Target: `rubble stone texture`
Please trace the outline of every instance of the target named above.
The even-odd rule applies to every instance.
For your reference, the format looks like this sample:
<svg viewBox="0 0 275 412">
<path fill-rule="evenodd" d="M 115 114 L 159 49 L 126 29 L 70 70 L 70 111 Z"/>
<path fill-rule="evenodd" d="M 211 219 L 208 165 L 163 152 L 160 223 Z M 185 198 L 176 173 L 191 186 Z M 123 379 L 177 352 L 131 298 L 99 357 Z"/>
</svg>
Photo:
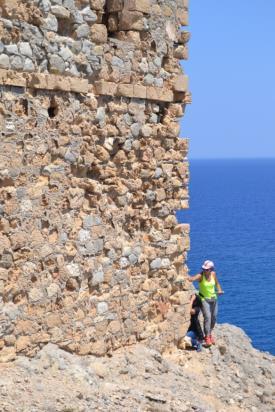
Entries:
<svg viewBox="0 0 275 412">
<path fill-rule="evenodd" d="M 14 360 L 18 352 L 32 356 L 49 341 L 78 354 L 103 355 L 119 347 L 141 341 L 161 351 L 176 342 L 186 332 L 188 293 L 184 286 L 178 291 L 177 281 L 184 278 L 187 269 L 185 263 L 189 242 L 189 225 L 177 223 L 174 211 L 188 207 L 188 185 L 187 140 L 179 138 L 179 121 L 189 100 L 187 76 L 183 74 L 179 61 L 188 57 L 187 43 L 190 35 L 182 27 L 188 25 L 188 0 L 36 0 L 32 1 L 0 0 L 0 128 L 0 290 L 1 304 L 0 327 L 0 361 Z"/>
</svg>

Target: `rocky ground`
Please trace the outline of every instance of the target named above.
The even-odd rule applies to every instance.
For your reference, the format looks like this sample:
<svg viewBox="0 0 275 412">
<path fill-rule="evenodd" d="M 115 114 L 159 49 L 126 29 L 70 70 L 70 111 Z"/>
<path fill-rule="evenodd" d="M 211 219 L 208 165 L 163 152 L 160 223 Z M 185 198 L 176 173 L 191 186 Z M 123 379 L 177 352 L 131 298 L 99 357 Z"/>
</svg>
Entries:
<svg viewBox="0 0 275 412">
<path fill-rule="evenodd" d="M 43 412 L 134 411 L 168 411 L 235 412 L 239 411 L 264 412 L 275 411 L 275 358 L 269 354 L 257 351 L 252 347 L 248 338 L 240 328 L 225 324 L 216 327 L 217 344 L 209 349 L 205 349 L 200 353 L 190 350 L 174 350 L 163 355 L 140 344 L 116 351 L 111 357 L 98 358 L 91 356 L 80 357 L 61 350 L 53 344 L 46 345 L 34 359 L 20 357 L 13 363 L 0 365 L 0 412 Z"/>
</svg>

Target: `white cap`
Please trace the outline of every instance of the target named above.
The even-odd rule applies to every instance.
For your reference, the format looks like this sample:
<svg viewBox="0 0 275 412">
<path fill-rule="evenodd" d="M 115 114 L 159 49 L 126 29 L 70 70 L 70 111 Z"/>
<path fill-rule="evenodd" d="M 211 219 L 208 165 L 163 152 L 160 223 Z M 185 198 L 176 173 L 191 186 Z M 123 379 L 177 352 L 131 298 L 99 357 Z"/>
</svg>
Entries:
<svg viewBox="0 0 275 412">
<path fill-rule="evenodd" d="M 212 261 L 208 260 L 207 260 L 203 263 L 202 268 L 204 270 L 213 269 L 214 267 L 214 263 Z"/>
</svg>

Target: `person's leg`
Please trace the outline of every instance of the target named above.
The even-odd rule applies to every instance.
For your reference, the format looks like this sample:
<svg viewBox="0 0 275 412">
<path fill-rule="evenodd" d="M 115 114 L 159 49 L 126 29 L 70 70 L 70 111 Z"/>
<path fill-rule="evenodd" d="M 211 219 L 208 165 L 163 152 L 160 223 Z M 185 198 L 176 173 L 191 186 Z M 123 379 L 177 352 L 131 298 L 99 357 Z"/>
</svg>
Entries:
<svg viewBox="0 0 275 412">
<path fill-rule="evenodd" d="M 215 340 L 213 336 L 212 332 L 216 323 L 217 317 L 218 307 L 218 303 L 216 299 L 215 301 L 211 303 L 211 324 L 210 337 L 212 344 L 215 344 Z"/>
<path fill-rule="evenodd" d="M 216 323 L 218 310 L 218 303 L 216 299 L 215 301 L 211 302 L 211 321 L 210 332 L 212 332 L 212 330 L 213 330 Z"/>
<path fill-rule="evenodd" d="M 209 303 L 205 300 L 203 300 L 202 303 L 202 310 L 204 321 L 204 331 L 205 337 L 208 337 L 210 335 L 211 327 L 211 314 L 210 307 Z"/>
<path fill-rule="evenodd" d="M 193 331 L 188 331 L 186 335 L 187 336 L 191 338 L 192 345 L 193 347 L 196 343 L 196 333 Z"/>
</svg>

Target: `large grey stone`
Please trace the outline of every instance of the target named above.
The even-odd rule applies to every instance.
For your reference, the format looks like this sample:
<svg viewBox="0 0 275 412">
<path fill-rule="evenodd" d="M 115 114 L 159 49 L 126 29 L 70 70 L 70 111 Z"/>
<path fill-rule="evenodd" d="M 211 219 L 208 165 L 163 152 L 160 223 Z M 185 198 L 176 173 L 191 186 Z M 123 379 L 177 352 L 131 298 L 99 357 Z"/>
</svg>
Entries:
<svg viewBox="0 0 275 412">
<path fill-rule="evenodd" d="M 148 73 L 148 63 L 146 58 L 142 58 L 142 60 L 140 64 L 139 65 L 140 70 L 144 73 Z"/>
<path fill-rule="evenodd" d="M 60 51 L 59 50 L 59 54 L 64 61 L 67 61 L 72 59 L 73 58 L 73 54 L 69 48 L 67 47 L 62 47 Z"/>
<path fill-rule="evenodd" d="M 91 10 L 89 6 L 86 7 L 80 11 L 80 13 L 85 21 L 90 23 L 98 21 L 97 20 L 97 15 Z"/>
<path fill-rule="evenodd" d="M 166 268 L 170 267 L 171 263 L 169 258 L 163 258 L 161 261 L 161 266 L 162 268 Z"/>
<path fill-rule="evenodd" d="M 153 75 L 150 73 L 148 73 L 144 78 L 144 83 L 147 85 L 152 85 L 154 83 L 154 79 L 155 79 Z"/>
<path fill-rule="evenodd" d="M 85 229 L 89 229 L 94 226 L 97 226 L 102 224 L 102 220 L 100 216 L 96 215 L 89 215 L 85 217 L 83 221 L 83 228 Z"/>
<path fill-rule="evenodd" d="M 6 45 L 5 48 L 6 53 L 9 54 L 18 54 L 18 48 L 16 44 L 9 44 L 11 45 Z"/>
<path fill-rule="evenodd" d="M 102 269 L 99 269 L 95 271 L 92 274 L 92 285 L 95 286 L 103 282 L 104 280 L 104 273 Z"/>
<path fill-rule="evenodd" d="M 128 267 L 130 263 L 129 264 L 129 259 L 128 261 L 127 257 L 121 257 L 119 262 L 121 270 L 122 269 L 124 269 Z"/>
<path fill-rule="evenodd" d="M 87 230 L 81 229 L 80 230 L 78 234 L 78 239 L 80 243 L 80 244 L 84 244 L 91 239 L 90 234 L 91 233 Z"/>
<path fill-rule="evenodd" d="M 88 254 L 94 255 L 102 251 L 104 246 L 104 244 L 103 239 L 95 239 L 97 240 L 92 240 L 88 242 L 85 246 L 86 246 L 86 251 L 87 249 Z"/>
<path fill-rule="evenodd" d="M 55 54 L 53 55 L 51 55 L 49 61 L 49 68 L 51 72 L 56 73 L 63 73 L 65 70 L 65 64 L 63 59 L 59 56 Z"/>
<path fill-rule="evenodd" d="M 31 303 L 35 303 L 41 301 L 44 297 L 44 295 L 42 289 L 36 288 L 32 288 L 29 292 L 29 299 Z"/>
<path fill-rule="evenodd" d="M 0 68 L 8 69 L 10 66 L 10 59 L 8 55 L 4 54 L 0 54 Z"/>
<path fill-rule="evenodd" d="M 51 298 L 55 297 L 59 295 L 61 291 L 59 285 L 57 283 L 53 283 L 51 284 L 46 288 L 48 297 Z"/>
<path fill-rule="evenodd" d="M 24 62 L 23 64 L 23 59 L 19 56 L 12 56 L 10 59 L 10 63 L 11 69 L 16 70 L 21 70 L 23 68 Z"/>
<path fill-rule="evenodd" d="M 51 7 L 51 11 L 56 17 L 65 19 L 69 19 L 70 15 L 69 9 L 68 11 L 65 7 L 59 5 L 55 5 Z"/>
<path fill-rule="evenodd" d="M 112 66 L 116 66 L 120 68 L 124 68 L 124 61 L 120 58 L 116 56 L 113 56 L 112 60 L 111 61 Z"/>
<path fill-rule="evenodd" d="M 80 13 L 79 10 L 75 9 L 73 10 L 71 10 L 71 18 L 73 22 L 73 23 L 78 24 L 82 24 L 84 22 L 83 17 Z"/>
<path fill-rule="evenodd" d="M 137 263 L 138 259 L 138 257 L 134 254 L 130 254 L 130 256 L 128 258 L 130 262 L 131 265 L 135 265 Z"/>
<path fill-rule="evenodd" d="M 51 5 L 50 1 L 48 0 L 41 0 L 39 6 L 39 7 L 44 13 L 48 13 L 50 11 Z"/>
<path fill-rule="evenodd" d="M 103 314 L 107 312 L 108 310 L 108 306 L 107 302 L 99 302 L 97 305 L 97 310 L 98 314 Z"/>
<path fill-rule="evenodd" d="M 23 70 L 26 71 L 30 71 L 28 72 L 34 71 L 35 67 L 31 59 L 27 58 L 26 58 L 24 62 Z"/>
<path fill-rule="evenodd" d="M 105 115 L 106 117 L 105 108 L 103 107 L 99 107 L 97 110 L 96 116 L 96 120 L 100 123 L 104 123 L 105 121 Z"/>
<path fill-rule="evenodd" d="M 32 49 L 29 43 L 27 42 L 23 42 L 19 43 L 19 48 L 20 54 L 22 54 L 23 55 L 31 58 L 33 53 L 32 54 Z"/>
<path fill-rule="evenodd" d="M 63 6 L 71 10 L 75 7 L 75 3 L 74 0 L 63 0 Z"/>
<path fill-rule="evenodd" d="M 73 76 L 78 77 L 80 76 L 80 74 L 75 64 L 71 64 L 69 68 L 66 68 L 65 72 L 68 73 Z"/>
<path fill-rule="evenodd" d="M 45 19 L 44 20 L 42 27 L 43 28 L 49 31 L 57 32 L 58 28 L 58 21 L 55 15 L 49 14 L 47 18 Z"/>
<path fill-rule="evenodd" d="M 78 39 L 79 39 L 83 38 L 88 37 L 88 36 L 90 32 L 90 27 L 86 24 L 81 24 L 76 30 L 75 32 Z"/>
<path fill-rule="evenodd" d="M 155 78 L 154 81 L 154 85 L 157 87 L 163 87 L 164 82 L 162 78 Z"/>
<path fill-rule="evenodd" d="M 154 270 L 156 269 L 160 269 L 162 264 L 162 262 L 161 258 L 157 258 L 153 260 L 150 264 L 150 268 Z"/>
<path fill-rule="evenodd" d="M 73 277 L 81 277 L 81 271 L 80 266 L 76 263 L 71 263 L 66 266 L 66 267 L 68 271 L 72 278 Z"/>
<path fill-rule="evenodd" d="M 130 128 L 131 132 L 134 137 L 138 137 L 141 129 L 141 127 L 139 123 L 133 123 Z"/>
</svg>

